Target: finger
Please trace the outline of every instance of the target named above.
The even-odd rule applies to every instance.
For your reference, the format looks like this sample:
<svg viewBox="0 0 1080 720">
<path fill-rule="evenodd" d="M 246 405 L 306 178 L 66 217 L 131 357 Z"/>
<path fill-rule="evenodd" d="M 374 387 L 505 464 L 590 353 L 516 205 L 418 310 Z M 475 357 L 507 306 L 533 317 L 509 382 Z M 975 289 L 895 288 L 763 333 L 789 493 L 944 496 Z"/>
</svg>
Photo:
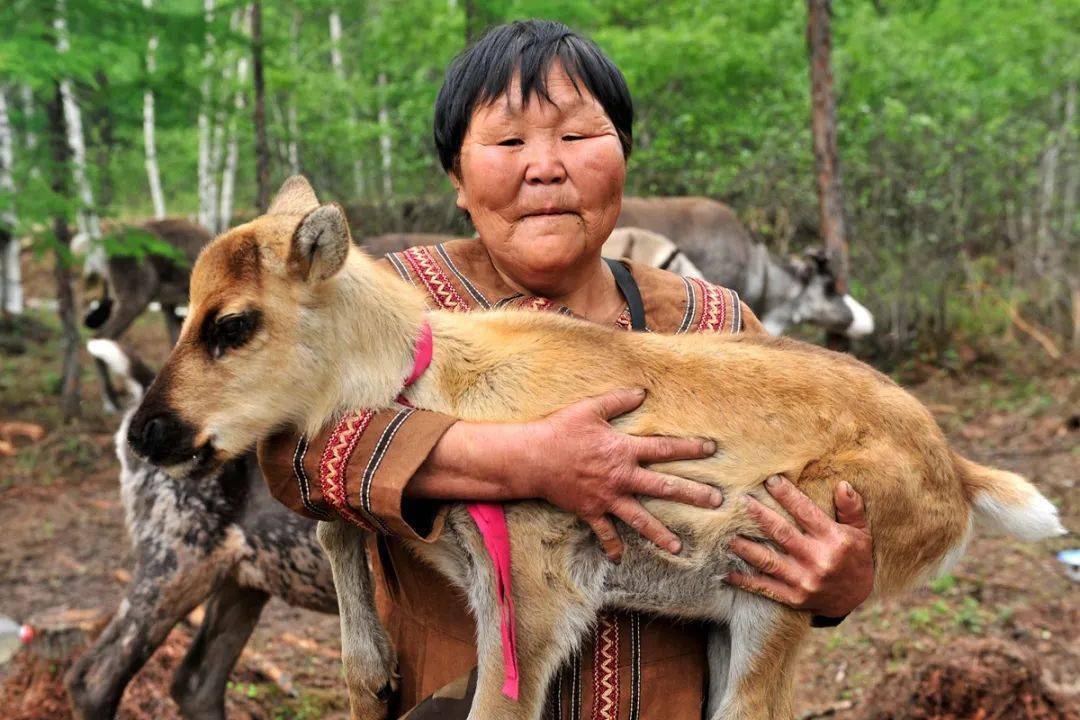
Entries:
<svg viewBox="0 0 1080 720">
<path fill-rule="evenodd" d="M 605 419 L 610 419 L 629 412 L 639 407 L 645 399 L 646 394 L 645 389 L 619 389 L 582 401 L 590 407 L 596 414 Z"/>
<path fill-rule="evenodd" d="M 798 558 L 805 558 L 808 552 L 808 543 L 799 528 L 777 513 L 752 497 L 747 497 L 746 511 L 757 523 L 764 534 L 778 545 L 786 552 Z"/>
<path fill-rule="evenodd" d="M 766 489 L 788 513 L 790 513 L 804 531 L 813 535 L 821 534 L 829 530 L 833 521 L 813 501 L 786 478 L 781 475 L 774 475 L 767 479 L 765 485 Z"/>
<path fill-rule="evenodd" d="M 663 436 L 634 437 L 633 446 L 639 462 L 644 463 L 655 463 L 679 460 L 691 460 L 704 458 L 713 455 L 716 451 L 716 443 L 711 440 L 669 437 Z"/>
<path fill-rule="evenodd" d="M 759 595 L 791 607 L 798 608 L 799 603 L 789 588 L 780 581 L 772 577 L 753 574 L 746 574 L 735 572 L 729 572 L 725 579 L 728 584 Z"/>
<path fill-rule="evenodd" d="M 612 521 L 606 515 L 596 519 L 591 519 L 587 521 L 600 543 L 604 552 L 611 561 L 617 563 L 621 561 L 624 545 Z"/>
<path fill-rule="evenodd" d="M 709 485 L 680 477 L 641 468 L 632 475 L 625 489 L 632 494 L 664 499 L 710 509 L 720 507 L 723 502 L 723 495 L 720 490 Z"/>
<path fill-rule="evenodd" d="M 734 537 L 729 544 L 732 552 L 758 570 L 761 574 L 777 578 L 787 586 L 796 588 L 799 584 L 798 569 L 789 557 L 785 556 L 762 544 L 742 537 Z"/>
<path fill-rule="evenodd" d="M 612 504 L 611 513 L 617 517 L 649 541 L 673 554 L 677 554 L 681 549 L 681 543 L 678 537 L 646 509 L 639 501 L 629 498 L 623 498 Z"/>
<path fill-rule="evenodd" d="M 862 498 L 847 481 L 842 481 L 836 486 L 834 502 L 835 500 L 837 522 L 865 531 L 869 531 L 868 521 L 865 514 L 865 507 Z"/>
</svg>

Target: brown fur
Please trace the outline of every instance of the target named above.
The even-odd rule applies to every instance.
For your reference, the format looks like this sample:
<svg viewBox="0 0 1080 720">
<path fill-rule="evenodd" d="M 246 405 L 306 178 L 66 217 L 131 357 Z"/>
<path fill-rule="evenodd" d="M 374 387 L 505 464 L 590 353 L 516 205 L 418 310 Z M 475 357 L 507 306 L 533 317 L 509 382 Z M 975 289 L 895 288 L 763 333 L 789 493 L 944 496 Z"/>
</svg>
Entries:
<svg viewBox="0 0 1080 720">
<path fill-rule="evenodd" d="M 760 535 L 743 511 L 747 495 L 776 506 L 760 486 L 765 476 L 785 472 L 821 507 L 829 509 L 836 484 L 847 479 L 864 498 L 874 538 L 876 594 L 890 595 L 910 585 L 964 544 L 982 478 L 1018 488 L 1015 497 L 1036 492 L 1024 483 L 955 456 L 927 409 L 888 378 L 850 357 L 790 340 L 767 337 L 625 333 L 551 314 L 504 311 L 479 314 L 425 313 L 423 297 L 391 274 L 378 269 L 348 238 L 313 232 L 312 223 L 331 228 L 339 210 L 315 203 L 313 192 L 305 205 L 289 200 L 284 205 L 310 214 L 267 215 L 223 235 L 202 253 L 193 272 L 190 313 L 179 344 L 147 397 L 173 411 L 223 458 L 234 456 L 282 424 L 312 432 L 348 409 L 391 407 L 412 362 L 412 341 L 425 317 L 433 329 L 435 353 L 431 368 L 406 394 L 413 405 L 473 421 L 519 421 L 539 418 L 582 398 L 625 387 L 643 387 L 650 393 L 641 408 L 613 423 L 628 434 L 706 437 L 717 442 L 718 452 L 705 460 L 657 465 L 663 471 L 720 486 L 728 501 L 716 511 L 651 499 L 647 507 L 684 539 L 684 552 L 672 557 L 634 537 L 620 566 L 609 565 L 581 522 L 541 502 L 508 505 L 521 675 L 521 699 L 515 704 L 501 695 L 502 667 L 489 564 L 477 530 L 460 505 L 452 509 L 445 534 L 434 544 L 415 543 L 412 549 L 465 589 L 478 620 L 480 669 L 472 718 L 537 718 L 550 676 L 603 604 L 732 624 L 731 692 L 716 702 L 723 717 L 791 717 L 793 664 L 807 626 L 806 616 L 723 586 L 723 574 L 742 565 L 726 548 L 734 534 Z M 198 330 L 218 312 L 260 311 L 261 327 L 249 343 L 213 361 Z M 306 269 L 294 262 L 298 246 L 304 250 Z M 994 501 L 1007 502 L 1015 495 L 998 492 Z M 255 277 L 247 258 L 259 257 Z"/>
</svg>

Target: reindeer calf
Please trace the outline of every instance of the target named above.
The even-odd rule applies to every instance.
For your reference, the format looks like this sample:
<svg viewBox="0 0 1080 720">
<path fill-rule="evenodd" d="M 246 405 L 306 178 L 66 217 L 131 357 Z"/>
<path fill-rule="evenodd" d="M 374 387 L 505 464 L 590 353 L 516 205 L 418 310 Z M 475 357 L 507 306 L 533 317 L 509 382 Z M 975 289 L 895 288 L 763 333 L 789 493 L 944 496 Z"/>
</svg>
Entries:
<svg viewBox="0 0 1080 720">
<path fill-rule="evenodd" d="M 549 681 L 604 606 L 707 621 L 726 629 L 712 634 L 709 708 L 712 718 L 791 717 L 793 666 L 809 625 L 808 615 L 723 584 L 725 574 L 746 567 L 726 548 L 734 535 L 761 536 L 744 511 L 748 495 L 778 509 L 760 483 L 770 474 L 785 473 L 821 507 L 829 507 L 837 483 L 846 479 L 864 497 L 874 537 L 876 594 L 892 596 L 954 558 L 962 551 L 976 515 L 1021 537 L 1040 538 L 1062 532 L 1054 507 L 1022 477 L 969 462 L 952 451 L 927 409 L 888 378 L 850 357 L 789 340 L 768 337 L 626 333 L 553 314 L 504 311 L 468 315 L 426 311 L 422 297 L 353 246 L 343 212 L 337 205 L 320 205 L 306 180 L 287 181 L 268 214 L 222 235 L 203 251 L 192 272 L 191 309 L 178 343 L 131 423 L 129 439 L 139 453 L 179 474 L 202 471 L 243 454 L 259 439 L 286 425 L 310 433 L 359 409 L 392 407 L 413 364 L 414 343 L 426 323 L 434 336 L 434 357 L 428 372 L 403 392 L 409 404 L 473 421 L 519 422 L 539 418 L 585 397 L 627 386 L 645 388 L 649 396 L 639 409 L 613 422 L 624 433 L 712 438 L 719 450 L 707 459 L 653 466 L 664 472 L 718 486 L 727 500 L 713 511 L 654 499 L 646 502 L 651 512 L 680 535 L 685 549 L 674 557 L 631 535 L 621 564 L 610 564 L 583 523 L 541 501 L 507 504 L 521 695 L 516 702 L 502 695 L 503 669 L 493 567 L 477 527 L 463 505 L 451 506 L 445 531 L 435 543 L 412 543 L 412 549 L 464 590 L 477 620 L 479 669 L 472 720 L 538 720 Z M 372 599 L 354 596 L 339 584 L 346 647 L 371 630 L 348 622 Z M 336 582 L 364 572 L 333 559 Z M 326 548 L 334 559 L 349 542 L 339 542 Z"/>
</svg>

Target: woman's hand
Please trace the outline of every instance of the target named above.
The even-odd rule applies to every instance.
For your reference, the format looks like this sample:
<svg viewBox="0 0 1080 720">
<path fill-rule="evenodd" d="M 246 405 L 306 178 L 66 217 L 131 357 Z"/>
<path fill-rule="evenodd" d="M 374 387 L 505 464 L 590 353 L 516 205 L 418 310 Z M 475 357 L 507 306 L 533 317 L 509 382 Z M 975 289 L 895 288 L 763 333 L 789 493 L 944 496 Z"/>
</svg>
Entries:
<svg viewBox="0 0 1080 720">
<path fill-rule="evenodd" d="M 612 428 L 608 420 L 636 409 L 647 396 L 643 390 L 619 390 L 573 404 L 540 421 L 526 424 L 522 441 L 525 457 L 512 461 L 504 471 L 519 484 L 519 491 L 527 496 L 543 498 L 554 505 L 583 519 L 596 534 L 609 558 L 618 562 L 624 547 L 611 518 L 618 518 L 653 543 L 676 554 L 682 548 L 679 539 L 643 506 L 638 496 L 661 498 L 708 508 L 718 508 L 723 502 L 722 492 L 708 485 L 643 468 L 642 464 L 703 458 L 715 453 L 715 442 L 667 437 L 640 437 L 623 434 Z"/>
<path fill-rule="evenodd" d="M 760 572 L 752 575 L 731 572 L 726 581 L 736 586 L 765 596 L 794 608 L 833 618 L 844 616 L 860 605 L 871 593 L 873 586 L 872 541 L 861 498 L 847 482 L 840 482 L 835 491 L 836 522 L 784 477 L 772 476 L 766 482 L 766 489 L 797 522 L 797 526 L 756 500 L 749 499 L 747 510 L 762 529 L 780 548 L 779 552 L 765 545 L 740 537 L 731 542 L 732 551 Z"/>
</svg>

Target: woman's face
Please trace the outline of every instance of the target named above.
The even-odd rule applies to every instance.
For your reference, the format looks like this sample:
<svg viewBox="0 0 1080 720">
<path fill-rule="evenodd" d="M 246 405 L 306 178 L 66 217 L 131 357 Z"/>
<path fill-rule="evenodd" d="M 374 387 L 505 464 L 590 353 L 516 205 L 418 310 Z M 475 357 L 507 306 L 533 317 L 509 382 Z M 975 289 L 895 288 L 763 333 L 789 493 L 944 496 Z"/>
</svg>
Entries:
<svg viewBox="0 0 1080 720">
<path fill-rule="evenodd" d="M 537 293 L 560 292 L 596 258 L 619 217 L 626 164 L 615 128 L 598 101 L 584 89 L 580 95 L 560 65 L 555 65 L 546 81 L 552 104 L 534 96 L 523 107 L 517 80 L 506 95 L 474 111 L 460 154 L 460 172 L 450 177 L 457 190 L 457 205 L 468 212 L 495 265 L 519 285 Z"/>
</svg>

